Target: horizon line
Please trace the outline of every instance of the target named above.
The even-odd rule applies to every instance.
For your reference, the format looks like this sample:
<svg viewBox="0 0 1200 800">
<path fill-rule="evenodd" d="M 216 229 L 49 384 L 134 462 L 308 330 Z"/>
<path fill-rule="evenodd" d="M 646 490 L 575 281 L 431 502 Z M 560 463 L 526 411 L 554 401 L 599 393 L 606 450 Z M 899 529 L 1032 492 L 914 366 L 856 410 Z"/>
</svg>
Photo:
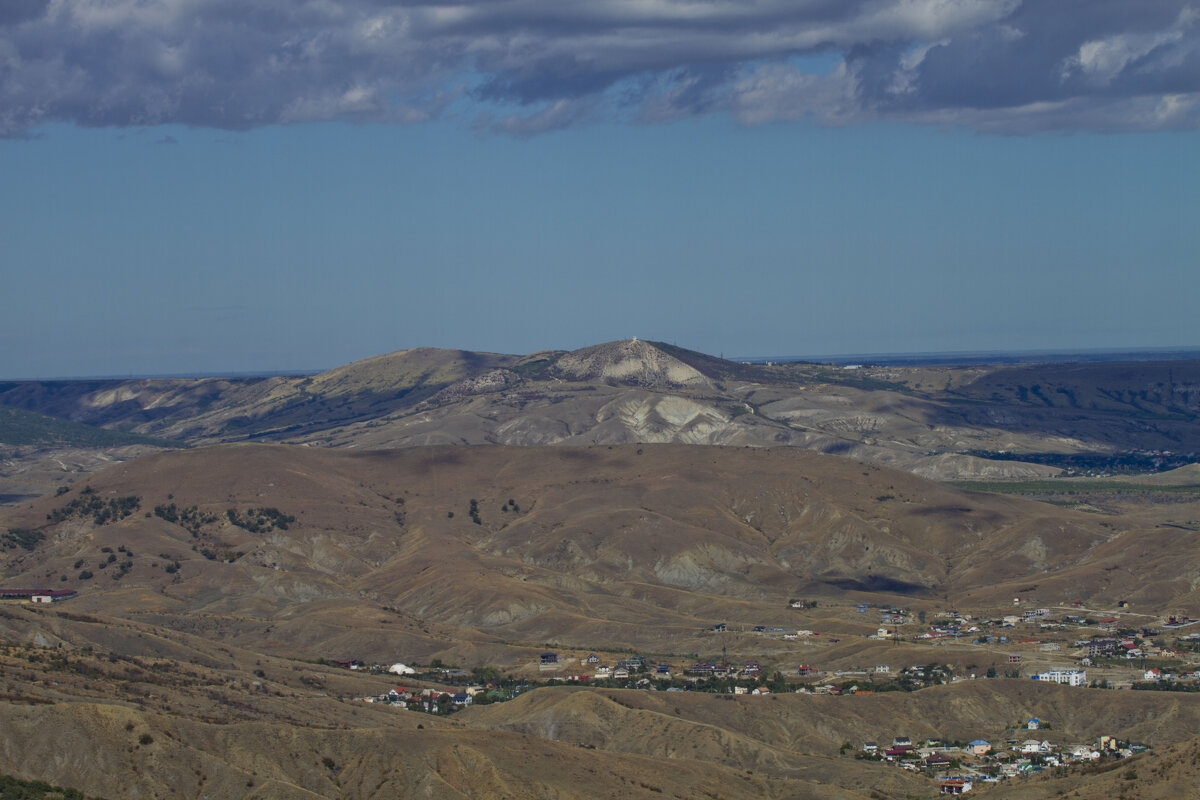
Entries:
<svg viewBox="0 0 1200 800">
<path fill-rule="evenodd" d="M 1196 356 L 1200 361 L 1200 345 L 1115 348 L 1059 348 L 1003 350 L 922 351 L 761 356 L 717 356 L 727 361 L 760 364 L 768 362 L 788 363 L 805 362 L 835 365 L 935 365 L 952 366 L 959 363 L 1003 365 L 1028 362 L 1058 363 L 1118 361 L 1125 355 L 1141 361 L 1186 360 L 1186 356 Z M 330 367 L 311 369 L 217 371 L 210 370 L 163 373 L 116 373 L 93 375 L 0 378 L 2 382 L 129 381 L 134 380 L 193 380 L 214 378 L 243 379 L 279 377 L 309 377 L 356 362 L 352 361 Z M 362 360 L 384 354 L 376 354 L 356 360 Z"/>
</svg>

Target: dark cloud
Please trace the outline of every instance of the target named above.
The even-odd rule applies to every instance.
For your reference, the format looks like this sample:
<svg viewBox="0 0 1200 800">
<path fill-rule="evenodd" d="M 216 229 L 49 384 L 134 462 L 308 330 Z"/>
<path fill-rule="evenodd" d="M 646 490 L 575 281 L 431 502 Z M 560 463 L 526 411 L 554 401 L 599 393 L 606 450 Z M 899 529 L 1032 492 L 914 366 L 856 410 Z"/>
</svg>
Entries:
<svg viewBox="0 0 1200 800">
<path fill-rule="evenodd" d="M 36 19 L 44 15 L 50 0 L 3 0 L 0 4 L 0 26 L 12 25 Z"/>
<path fill-rule="evenodd" d="M 1017 133 L 1048 129 L 1144 130 L 1197 127 L 1200 98 L 1200 0 L 615 0 L 464 0 L 460 2 L 391 2 L 384 0 L 6 0 L 0 3 L 0 134 L 22 135 L 41 122 L 63 121 L 90 126 L 140 126 L 171 123 L 235 130 L 309 120 L 415 122 L 478 104 L 474 124 L 524 134 L 612 117 L 653 121 L 716 112 L 730 112 L 747 124 L 810 117 L 835 125 L 880 118 Z M 818 53 L 841 63 L 831 72 L 807 72 L 798 58 Z"/>
</svg>

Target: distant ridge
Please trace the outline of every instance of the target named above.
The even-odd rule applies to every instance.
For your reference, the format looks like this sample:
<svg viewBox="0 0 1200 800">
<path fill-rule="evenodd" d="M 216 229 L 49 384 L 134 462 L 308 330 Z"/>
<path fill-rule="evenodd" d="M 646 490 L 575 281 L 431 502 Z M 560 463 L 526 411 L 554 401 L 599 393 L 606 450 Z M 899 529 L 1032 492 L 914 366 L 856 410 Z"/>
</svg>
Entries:
<svg viewBox="0 0 1200 800">
<path fill-rule="evenodd" d="M 1072 354 L 1075 362 L 1044 363 L 1052 354 L 1026 354 L 1031 364 L 871 364 L 871 357 L 845 359 L 861 368 L 806 362 L 743 363 L 656 341 L 629 338 L 568 351 L 544 350 L 522 356 L 439 348 L 414 348 L 378 355 L 309 376 L 54 382 L 0 382 L 0 405 L 106 430 L 171 440 L 184 446 L 255 441 L 338 448 L 381 449 L 422 445 L 606 445 L 644 443 L 801 448 L 904 469 L 923 476 L 947 480 L 988 480 L 1157 471 L 1200 460 L 1200 360 L 1183 360 L 1191 350 Z M 121 452 L 65 460 L 43 447 L 37 471 L 18 465 L 0 474 L 0 494 L 25 494 L 36 485 L 55 488 L 63 470 L 94 470 L 102 459 L 123 459 Z M 971 354 L 929 354 L 930 358 L 965 359 Z"/>
<path fill-rule="evenodd" d="M 862 364 L 905 366 L 1011 365 L 1109 363 L 1200 360 L 1200 348 L 1193 347 L 1111 350 L 956 351 L 943 351 L 908 353 L 868 353 L 833 355 L 775 356 L 738 356 L 731 361 L 755 364 L 778 363 L 803 363 L 841 365 Z"/>
<path fill-rule="evenodd" d="M 611 345 L 624 341 L 642 341 L 710 375 L 709 371 L 694 363 L 697 359 L 715 370 L 728 372 L 731 368 L 747 364 L 760 365 L 769 363 L 846 365 L 861 364 L 919 366 L 1002 365 L 1072 363 L 1104 363 L 1200 360 L 1200 346 L 1112 349 L 988 351 L 947 351 L 785 355 L 746 355 L 718 357 L 659 341 L 632 339 L 606 343 Z M 0 378 L 0 384 L 20 382 L 115 382 L 137 380 L 257 379 L 283 377 L 311 377 L 342 367 L 270 370 L 228 371 L 213 370 L 160 373 L 134 373 L 95 375 L 23 376 Z M 361 359 L 351 363 L 356 364 L 416 350 L 436 351 L 442 348 L 415 348 Z M 533 355 L 577 353 L 606 345 L 596 345 L 573 351 L 542 351 Z M 472 352 L 447 350 L 446 352 Z"/>
</svg>

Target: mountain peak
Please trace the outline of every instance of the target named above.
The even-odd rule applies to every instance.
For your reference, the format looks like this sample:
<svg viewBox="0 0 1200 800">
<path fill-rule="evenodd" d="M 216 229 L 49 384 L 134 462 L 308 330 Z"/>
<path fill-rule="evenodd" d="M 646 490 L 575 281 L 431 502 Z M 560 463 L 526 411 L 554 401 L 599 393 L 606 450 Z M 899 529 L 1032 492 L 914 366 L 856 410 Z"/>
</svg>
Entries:
<svg viewBox="0 0 1200 800">
<path fill-rule="evenodd" d="M 601 381 L 614 384 L 641 386 L 653 388 L 710 386 L 711 382 L 703 373 L 664 351 L 652 343 L 634 338 L 596 345 L 567 353 L 556 361 L 554 371 L 559 377 L 581 381 Z"/>
</svg>

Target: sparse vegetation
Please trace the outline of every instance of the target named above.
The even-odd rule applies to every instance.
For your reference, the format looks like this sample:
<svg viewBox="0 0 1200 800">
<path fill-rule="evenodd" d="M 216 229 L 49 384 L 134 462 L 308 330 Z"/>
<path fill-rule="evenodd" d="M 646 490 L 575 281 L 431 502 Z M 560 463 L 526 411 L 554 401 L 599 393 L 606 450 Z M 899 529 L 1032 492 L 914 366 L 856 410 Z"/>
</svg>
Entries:
<svg viewBox="0 0 1200 800">
<path fill-rule="evenodd" d="M 28 781 L 5 775 L 0 775 L 0 800 L 103 800 L 97 796 L 87 795 L 77 790 L 54 785 L 39 781 Z"/>
<path fill-rule="evenodd" d="M 294 516 L 286 514 L 274 507 L 248 508 L 244 516 L 235 509 L 231 508 L 227 510 L 226 516 L 230 523 L 251 533 L 267 533 L 277 530 L 288 530 L 290 525 L 296 521 Z"/>
<path fill-rule="evenodd" d="M 106 501 L 98 497 L 90 487 L 85 487 L 77 498 L 46 515 L 47 520 L 52 523 L 58 523 L 74 518 L 86 518 L 90 516 L 95 524 L 103 525 L 119 521 L 132 515 L 140 507 L 140 498 L 136 496 L 127 496 L 111 498 Z"/>
<path fill-rule="evenodd" d="M 101 428 L 13 407 L 0 406 L 0 444 L 33 446 L 114 447 L 139 444 L 170 448 L 181 447 L 180 443 L 159 438 Z"/>
<path fill-rule="evenodd" d="M 215 522 L 218 518 L 215 514 L 208 512 L 202 512 L 194 505 L 180 510 L 172 501 L 170 504 L 155 506 L 154 515 L 172 523 L 180 525 L 190 532 L 194 537 L 199 534 L 202 526 Z"/>
<path fill-rule="evenodd" d="M 0 534 L 0 550 L 17 549 L 32 550 L 44 539 L 44 534 L 39 531 L 21 528 L 10 528 L 4 534 Z"/>
</svg>

